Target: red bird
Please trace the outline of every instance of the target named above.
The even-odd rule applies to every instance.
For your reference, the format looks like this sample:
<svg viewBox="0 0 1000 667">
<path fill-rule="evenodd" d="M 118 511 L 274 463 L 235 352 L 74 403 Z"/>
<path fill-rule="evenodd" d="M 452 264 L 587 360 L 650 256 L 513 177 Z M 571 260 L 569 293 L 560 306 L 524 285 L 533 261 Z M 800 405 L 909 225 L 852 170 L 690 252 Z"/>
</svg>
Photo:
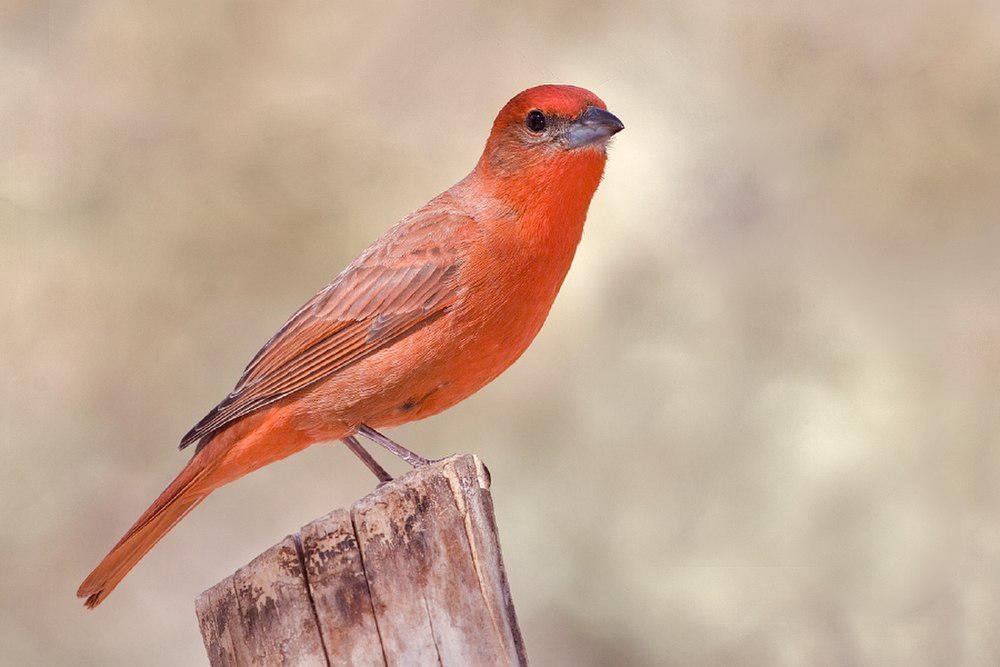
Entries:
<svg viewBox="0 0 1000 667">
<path fill-rule="evenodd" d="M 375 431 L 437 414 L 475 393 L 505 370 L 525 351 L 540 329 L 571 264 L 591 199 L 605 171 L 608 140 L 624 126 L 595 94 L 573 85 L 542 85 L 519 93 L 499 111 L 479 162 L 468 176 L 392 227 L 294 315 L 251 360 L 233 391 L 182 438 L 181 447 L 198 443 L 188 464 L 81 585 L 77 593 L 90 609 L 101 603 L 153 545 L 213 490 L 317 442 L 341 439 L 383 481 L 390 478 L 354 437 L 362 434 L 416 466 L 429 462 Z"/>
</svg>

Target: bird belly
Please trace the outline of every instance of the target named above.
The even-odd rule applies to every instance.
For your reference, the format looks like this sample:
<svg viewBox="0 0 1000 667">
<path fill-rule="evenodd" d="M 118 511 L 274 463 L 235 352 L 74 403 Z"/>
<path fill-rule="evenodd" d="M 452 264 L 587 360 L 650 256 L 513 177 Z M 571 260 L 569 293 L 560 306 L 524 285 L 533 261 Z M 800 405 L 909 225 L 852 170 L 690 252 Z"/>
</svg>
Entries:
<svg viewBox="0 0 1000 667">
<path fill-rule="evenodd" d="M 341 433 L 343 423 L 355 427 L 363 423 L 375 428 L 395 426 L 434 415 L 469 397 L 498 376 L 520 357 L 539 331 L 551 306 L 556 289 L 548 289 L 539 294 L 534 289 L 522 294 L 507 292 L 503 298 L 464 303 L 444 315 L 358 363 L 342 370 L 307 392 L 301 402 L 301 427 L 318 439 L 324 439 L 325 431 Z"/>
<path fill-rule="evenodd" d="M 338 372 L 309 391 L 300 404 L 305 427 L 319 440 L 325 432 L 336 433 L 345 424 L 352 428 L 363 423 L 375 428 L 395 426 L 437 414 L 474 394 L 514 363 L 530 344 L 542 326 L 571 263 L 582 230 L 583 212 L 570 221 L 555 226 L 559 233 L 549 231 L 545 243 L 538 243 L 538 225 L 521 225 L 522 234 L 492 233 L 489 243 L 467 256 L 454 282 L 464 287 L 461 297 L 450 310 L 374 354 Z"/>
</svg>

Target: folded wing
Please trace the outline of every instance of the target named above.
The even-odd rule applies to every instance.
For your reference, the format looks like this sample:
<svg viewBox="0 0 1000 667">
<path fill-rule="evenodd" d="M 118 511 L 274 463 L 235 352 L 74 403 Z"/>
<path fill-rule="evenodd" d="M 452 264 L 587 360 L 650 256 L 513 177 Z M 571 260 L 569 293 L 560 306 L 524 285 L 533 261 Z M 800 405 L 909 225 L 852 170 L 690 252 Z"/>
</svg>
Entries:
<svg viewBox="0 0 1000 667">
<path fill-rule="evenodd" d="M 302 307 L 252 359 L 232 393 L 199 422 L 181 441 L 181 449 L 200 439 L 202 445 L 220 429 L 249 414 L 306 388 L 390 345 L 444 314 L 459 296 L 452 279 L 460 263 L 461 244 L 447 248 L 440 247 L 433 239 L 442 237 L 443 226 L 463 230 L 473 223 L 466 217 L 430 211 L 403 222 L 380 239 L 329 285 Z M 454 234 L 443 233 L 444 237 L 457 238 Z"/>
</svg>

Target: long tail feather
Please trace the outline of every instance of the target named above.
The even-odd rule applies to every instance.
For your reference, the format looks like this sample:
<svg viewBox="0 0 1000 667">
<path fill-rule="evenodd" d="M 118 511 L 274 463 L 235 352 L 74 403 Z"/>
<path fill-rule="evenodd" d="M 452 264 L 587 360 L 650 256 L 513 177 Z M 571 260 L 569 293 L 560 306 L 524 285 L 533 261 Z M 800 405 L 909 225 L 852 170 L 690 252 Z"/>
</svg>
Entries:
<svg viewBox="0 0 1000 667">
<path fill-rule="evenodd" d="M 206 447 L 201 447 L 177 477 L 160 495 L 81 585 L 77 592 L 78 597 L 86 598 L 85 607 L 92 608 L 100 604 L 150 549 L 189 512 L 214 490 L 265 465 L 281 459 L 308 446 L 314 438 L 286 426 L 289 414 L 295 414 L 293 409 L 273 408 L 245 418 L 227 430 L 213 436 Z M 330 431 L 329 439 L 341 438 L 345 433 Z"/>
<path fill-rule="evenodd" d="M 93 608 L 100 604 L 139 561 L 162 537 L 207 496 L 211 489 L 201 489 L 197 483 L 204 471 L 194 460 L 189 464 L 155 501 L 85 580 L 77 591 L 77 596 L 85 599 L 86 608 Z"/>
</svg>

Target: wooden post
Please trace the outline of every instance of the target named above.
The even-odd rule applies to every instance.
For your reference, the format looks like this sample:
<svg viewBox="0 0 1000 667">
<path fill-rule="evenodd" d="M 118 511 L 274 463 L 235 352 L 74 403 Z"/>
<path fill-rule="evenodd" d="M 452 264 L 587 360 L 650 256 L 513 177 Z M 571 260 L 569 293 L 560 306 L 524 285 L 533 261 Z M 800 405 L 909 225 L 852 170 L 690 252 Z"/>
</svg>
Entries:
<svg viewBox="0 0 1000 667">
<path fill-rule="evenodd" d="M 474 455 L 457 455 L 412 471 L 356 502 L 349 511 L 339 509 L 303 527 L 299 534 L 288 537 L 198 597 L 196 611 L 211 665 L 321 665 L 526 665 L 526 658 L 501 556 L 486 468 Z"/>
</svg>

